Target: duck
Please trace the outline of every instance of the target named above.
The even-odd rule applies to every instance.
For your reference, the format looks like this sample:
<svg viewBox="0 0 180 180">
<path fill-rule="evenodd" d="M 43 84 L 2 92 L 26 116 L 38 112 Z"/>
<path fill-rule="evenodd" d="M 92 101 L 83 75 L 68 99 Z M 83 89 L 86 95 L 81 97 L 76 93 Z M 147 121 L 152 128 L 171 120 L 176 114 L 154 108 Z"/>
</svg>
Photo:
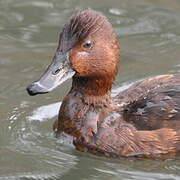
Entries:
<svg viewBox="0 0 180 180">
<path fill-rule="evenodd" d="M 39 94 L 44 94 L 51 91 L 68 79 L 72 78 L 72 87 L 63 100 L 59 111 L 58 120 L 54 122 L 53 128 L 56 134 L 64 133 L 72 137 L 74 147 L 80 151 L 110 157 L 144 157 L 153 158 L 165 156 L 165 157 L 176 156 L 180 150 L 180 74 L 169 74 L 150 77 L 134 84 L 114 97 L 111 96 L 112 85 L 117 74 L 120 64 L 120 46 L 118 38 L 107 18 L 102 13 L 89 9 L 74 14 L 64 26 L 60 34 L 58 46 L 52 62 L 40 79 L 34 82 L 27 87 L 27 91 L 31 96 Z"/>
</svg>

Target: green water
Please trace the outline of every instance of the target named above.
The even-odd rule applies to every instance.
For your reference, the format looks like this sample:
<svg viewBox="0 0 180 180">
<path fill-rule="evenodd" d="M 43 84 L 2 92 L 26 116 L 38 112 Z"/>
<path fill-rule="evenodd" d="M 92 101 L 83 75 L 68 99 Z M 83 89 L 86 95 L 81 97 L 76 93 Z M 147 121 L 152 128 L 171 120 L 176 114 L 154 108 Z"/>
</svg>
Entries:
<svg viewBox="0 0 180 180">
<path fill-rule="evenodd" d="M 56 179 L 69 180 L 73 179 L 82 180 L 114 180 L 124 179 L 128 180 L 133 179 L 141 180 L 164 179 L 180 179 L 180 157 L 164 160 L 144 160 L 110 159 L 96 156 L 85 153 L 78 152 L 66 142 L 54 138 L 52 130 L 52 125 L 57 116 L 58 109 L 63 98 L 71 85 L 70 81 L 64 84 L 51 93 L 34 97 L 29 97 L 25 90 L 26 86 L 39 77 L 50 62 L 54 54 L 57 45 L 59 33 L 70 15 L 78 11 L 89 7 L 102 12 L 108 17 L 119 36 L 121 44 L 121 68 L 113 88 L 124 87 L 131 83 L 149 76 L 160 74 L 175 73 L 180 73 L 180 1 L 176 0 L 105 0 L 97 1 L 93 0 L 89 1 L 81 0 L 18 0 L 0 0 L 0 112 L 0 179 Z"/>
</svg>

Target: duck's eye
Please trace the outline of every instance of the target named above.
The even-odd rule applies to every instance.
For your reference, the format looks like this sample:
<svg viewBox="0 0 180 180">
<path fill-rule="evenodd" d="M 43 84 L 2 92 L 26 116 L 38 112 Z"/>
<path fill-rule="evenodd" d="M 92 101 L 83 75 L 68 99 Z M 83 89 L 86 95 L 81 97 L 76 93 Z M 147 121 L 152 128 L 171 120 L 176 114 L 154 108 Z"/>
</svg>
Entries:
<svg viewBox="0 0 180 180">
<path fill-rule="evenodd" d="M 84 48 L 88 49 L 92 47 L 92 42 L 89 40 L 88 40 L 84 42 L 83 45 Z"/>
</svg>

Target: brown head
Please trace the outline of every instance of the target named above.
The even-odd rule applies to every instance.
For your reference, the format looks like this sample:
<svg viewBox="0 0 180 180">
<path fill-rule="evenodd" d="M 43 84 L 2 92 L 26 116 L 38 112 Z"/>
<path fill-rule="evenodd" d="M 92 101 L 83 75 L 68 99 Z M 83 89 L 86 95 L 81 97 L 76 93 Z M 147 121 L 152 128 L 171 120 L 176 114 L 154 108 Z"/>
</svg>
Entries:
<svg viewBox="0 0 180 180">
<path fill-rule="evenodd" d="M 91 87 L 93 81 L 96 82 L 94 86 L 98 86 L 98 90 L 102 85 L 106 91 L 110 90 L 111 86 L 116 74 L 118 69 L 119 59 L 119 44 L 116 36 L 111 25 L 108 21 L 106 17 L 99 13 L 95 11 L 91 10 L 85 10 L 71 17 L 69 22 L 65 25 L 61 34 L 58 47 L 52 62 L 40 80 L 34 83 L 27 88 L 30 95 L 33 95 L 42 93 L 46 93 L 50 91 L 59 85 L 67 79 L 74 76 L 73 80 L 79 82 L 77 81 L 82 81 L 85 86 L 88 86 L 88 82 L 91 82 Z"/>
</svg>

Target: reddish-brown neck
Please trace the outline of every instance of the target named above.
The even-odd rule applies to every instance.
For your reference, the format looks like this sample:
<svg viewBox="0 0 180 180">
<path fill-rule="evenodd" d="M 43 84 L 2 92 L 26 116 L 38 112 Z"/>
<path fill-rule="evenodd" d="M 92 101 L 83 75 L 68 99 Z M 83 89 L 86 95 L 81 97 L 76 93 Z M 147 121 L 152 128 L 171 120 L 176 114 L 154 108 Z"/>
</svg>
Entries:
<svg viewBox="0 0 180 180">
<path fill-rule="evenodd" d="M 102 77 L 96 78 L 98 77 L 73 77 L 72 90 L 75 90 L 80 91 L 84 94 L 90 96 L 102 96 L 106 94 L 111 91 L 111 90 L 113 79 L 112 77 L 106 78 Z"/>
</svg>

